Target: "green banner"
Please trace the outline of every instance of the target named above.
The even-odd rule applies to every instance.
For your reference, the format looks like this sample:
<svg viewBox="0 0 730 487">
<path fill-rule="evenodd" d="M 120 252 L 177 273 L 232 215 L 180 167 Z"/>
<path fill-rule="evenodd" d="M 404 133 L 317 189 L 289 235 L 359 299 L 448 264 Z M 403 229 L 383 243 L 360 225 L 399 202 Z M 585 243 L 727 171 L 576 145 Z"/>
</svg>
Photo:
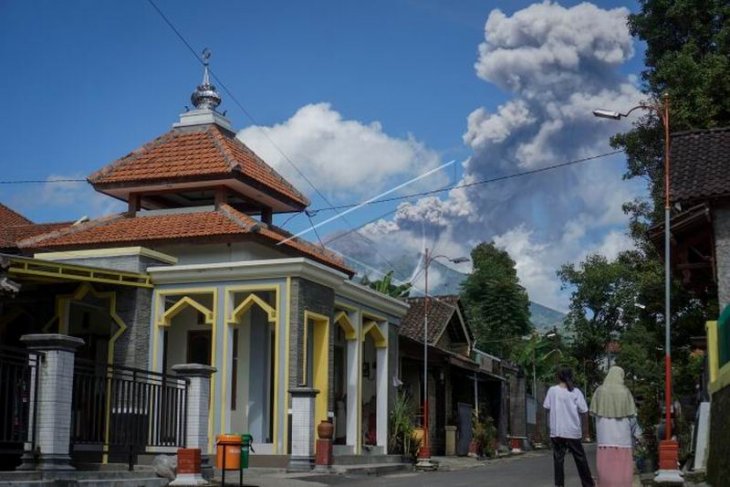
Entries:
<svg viewBox="0 0 730 487">
<path fill-rule="evenodd" d="M 718 320 L 718 347 L 719 367 L 721 367 L 730 361 L 730 305 L 727 305 L 722 312 Z"/>
</svg>

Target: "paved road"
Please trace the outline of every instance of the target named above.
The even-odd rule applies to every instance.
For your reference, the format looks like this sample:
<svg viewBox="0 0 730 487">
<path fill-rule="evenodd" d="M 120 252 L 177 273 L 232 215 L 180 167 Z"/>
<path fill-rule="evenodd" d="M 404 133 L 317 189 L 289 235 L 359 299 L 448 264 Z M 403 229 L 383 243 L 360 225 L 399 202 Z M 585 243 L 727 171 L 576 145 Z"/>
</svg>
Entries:
<svg viewBox="0 0 730 487">
<path fill-rule="evenodd" d="M 447 472 L 415 473 L 404 473 L 378 477 L 344 477 L 340 476 L 320 477 L 315 481 L 337 486 L 344 485 L 350 487 L 403 487 L 412 486 L 435 487 L 521 486 L 532 487 L 554 487 L 553 478 L 552 455 L 550 451 L 541 451 L 519 456 L 484 462 L 483 466 L 466 470 Z M 567 454 L 565 467 L 566 475 L 566 487 L 579 487 L 580 483 L 572 457 Z M 595 477 L 595 446 L 587 445 L 587 454 L 591 463 L 592 472 Z"/>
</svg>

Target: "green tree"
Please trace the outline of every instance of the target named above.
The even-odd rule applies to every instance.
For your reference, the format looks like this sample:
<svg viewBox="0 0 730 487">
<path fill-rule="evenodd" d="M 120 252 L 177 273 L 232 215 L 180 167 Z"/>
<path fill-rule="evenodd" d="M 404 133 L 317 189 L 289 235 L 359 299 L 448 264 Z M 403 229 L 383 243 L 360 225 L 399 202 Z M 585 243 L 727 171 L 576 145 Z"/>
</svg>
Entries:
<svg viewBox="0 0 730 487">
<path fill-rule="evenodd" d="M 367 275 L 363 276 L 361 283 L 362 284 L 389 296 L 397 298 L 406 298 L 410 295 L 410 291 L 412 287 L 411 283 L 394 284 L 393 279 L 393 271 L 390 271 L 380 280 L 371 281 Z"/>
<path fill-rule="evenodd" d="M 549 384 L 554 382 L 559 366 L 575 367 L 576 364 L 572 361 L 565 342 L 563 338 L 556 330 L 546 335 L 542 335 L 534 331 L 529 338 L 523 337 L 515 342 L 512 352 L 511 359 L 521 367 L 526 372 L 529 391 L 533 386 L 533 364 L 537 382 Z M 576 370 L 576 380 L 580 372 Z M 578 379 L 578 384 L 583 384 Z"/>
<path fill-rule="evenodd" d="M 616 339 L 624 327 L 635 319 L 635 309 L 634 302 L 638 293 L 636 274 L 628 256 L 611 261 L 600 255 L 592 254 L 577 266 L 573 264 L 565 264 L 557 273 L 563 283 L 562 287 L 572 289 L 570 308 L 565 324 L 572 334 L 571 355 L 578 357 L 589 392 L 601 379 L 598 367 L 599 360 L 606 354 L 606 348 L 609 342 Z"/>
<path fill-rule="evenodd" d="M 669 93 L 671 101 L 670 119 L 672 132 L 730 125 L 730 4 L 725 0 L 640 0 L 641 11 L 628 17 L 631 34 L 646 43 L 645 63 L 646 68 L 642 73 L 642 88 L 648 99 L 659 100 L 664 93 Z M 613 137 L 611 142 L 614 147 L 623 149 L 627 153 L 628 165 L 625 178 L 641 177 L 647 179 L 651 196 L 651 200 L 637 200 L 626 204 L 625 208 L 632 216 L 632 232 L 637 239 L 643 241 L 646 227 L 658 221 L 661 215 L 663 188 L 663 133 L 660 119 L 654 113 L 648 113 L 634 124 L 633 130 Z"/>
<path fill-rule="evenodd" d="M 648 382 L 660 383 L 661 371 L 649 366 L 663 360 L 664 332 L 664 279 L 662 262 L 657 259 L 647 258 L 642 250 L 621 252 L 614 261 L 598 255 L 592 255 L 579 265 L 567 264 L 558 272 L 564 287 L 572 290 L 570 310 L 565 323 L 572 334 L 571 355 L 578 361 L 577 370 L 584 373 L 589 394 L 603 378 L 598 365 L 608 342 L 615 339 L 620 345 L 618 362 L 631 374 Z M 692 393 L 696 375 L 682 373 L 691 361 L 690 350 L 691 337 L 702 335 L 707 317 L 717 313 L 717 307 L 707 305 L 682 288 L 680 283 L 672 282 L 673 308 L 680 311 L 673 316 L 672 338 L 675 391 L 680 396 Z M 651 407 L 658 408 L 658 403 L 650 403 Z M 653 397 L 645 391 L 644 397 Z"/>
<path fill-rule="evenodd" d="M 529 333 L 532 328 L 530 321 L 529 302 L 526 290 L 520 285 L 513 260 L 506 251 L 498 248 L 492 243 L 480 243 L 470 252 L 474 271 L 462 283 L 461 295 L 465 308 L 475 332 L 478 347 L 483 350 L 501 356 L 509 356 L 515 342 L 515 338 Z"/>
</svg>

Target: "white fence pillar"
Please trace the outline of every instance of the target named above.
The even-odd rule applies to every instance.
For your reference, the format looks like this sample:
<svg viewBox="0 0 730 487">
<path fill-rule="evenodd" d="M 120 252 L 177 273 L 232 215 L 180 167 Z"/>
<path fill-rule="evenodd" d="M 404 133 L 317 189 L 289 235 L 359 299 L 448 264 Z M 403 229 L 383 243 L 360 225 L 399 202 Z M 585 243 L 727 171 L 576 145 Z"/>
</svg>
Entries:
<svg viewBox="0 0 730 487">
<path fill-rule="evenodd" d="M 307 471 L 313 469 L 314 459 L 314 445 L 315 443 L 314 430 L 315 399 L 320 390 L 304 387 L 294 388 L 288 390 L 292 397 L 292 426 L 291 453 L 288 470 L 293 471 Z"/>
<path fill-rule="evenodd" d="M 172 371 L 176 373 L 180 378 L 188 380 L 187 402 L 188 406 L 185 427 L 185 448 L 198 448 L 200 452 L 200 459 L 201 471 L 204 478 L 209 479 L 213 478 L 213 468 L 210 462 L 210 452 L 208 448 L 208 427 L 210 415 L 210 377 L 216 372 L 216 368 L 209 365 L 197 364 L 180 364 L 172 366 Z"/>
<path fill-rule="evenodd" d="M 85 343 L 82 339 L 59 334 L 32 334 L 22 336 L 21 340 L 30 350 L 42 353 L 43 357 L 38 367 L 38 388 L 33 399 L 36 403 L 38 424 L 34 426 L 37 436 L 36 444 L 40 455 L 35 469 L 42 470 L 72 470 L 69 448 L 71 428 L 74 357 L 76 349 Z"/>
<path fill-rule="evenodd" d="M 212 477 L 212 468 L 210 464 L 208 429 L 209 422 L 210 382 L 212 374 L 216 372 L 216 368 L 208 365 L 196 364 L 179 364 L 172 367 L 173 371 L 179 376 L 189 381 L 187 393 L 186 430 L 186 448 L 193 449 L 200 449 L 202 470 L 203 477 L 208 478 Z"/>
</svg>

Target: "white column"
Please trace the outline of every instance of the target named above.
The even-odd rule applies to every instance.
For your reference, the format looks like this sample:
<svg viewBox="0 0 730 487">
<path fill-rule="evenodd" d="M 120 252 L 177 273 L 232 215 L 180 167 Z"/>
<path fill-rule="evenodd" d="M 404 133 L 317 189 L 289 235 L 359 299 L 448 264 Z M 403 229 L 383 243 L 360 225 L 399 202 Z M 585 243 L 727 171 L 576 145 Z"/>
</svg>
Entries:
<svg viewBox="0 0 730 487">
<path fill-rule="evenodd" d="M 82 339 L 59 334 L 34 334 L 21 336 L 21 341 L 31 350 L 40 352 L 44 355 L 38 367 L 39 379 L 37 394 L 34 399 L 37 403 L 38 424 L 36 425 L 37 439 L 36 444 L 40 451 L 40 455 L 37 466 L 37 470 L 71 470 L 69 449 L 71 428 L 74 357 L 76 349 L 85 343 Z"/>
<path fill-rule="evenodd" d="M 376 424 L 376 435 L 377 445 L 382 448 L 383 454 L 387 453 L 388 431 L 388 347 L 381 347 L 376 349 L 377 363 L 376 383 L 377 397 Z"/>
<path fill-rule="evenodd" d="M 210 379 L 212 374 L 216 372 L 216 368 L 207 365 L 197 364 L 179 364 L 172 367 L 173 371 L 182 378 L 187 379 L 189 383 L 187 391 L 187 401 L 186 448 L 199 448 L 204 456 L 208 451 L 208 432 L 210 393 Z"/>
<path fill-rule="evenodd" d="M 201 469 L 202 477 L 206 479 L 213 479 L 213 472 L 208 449 L 209 441 L 208 434 L 211 375 L 216 372 L 216 368 L 207 365 L 197 364 L 179 364 L 172 367 L 173 372 L 183 378 L 188 380 L 187 397 L 186 436 L 186 448 L 193 449 L 199 449 L 201 453 Z"/>
<path fill-rule="evenodd" d="M 358 440 L 358 432 L 359 428 L 358 413 L 361 407 L 358 399 L 358 395 L 360 375 L 358 365 L 361 361 L 359 354 L 360 349 L 359 344 L 360 329 L 359 322 L 359 317 L 351 317 L 351 322 L 357 326 L 355 338 L 347 341 L 347 366 L 346 370 L 347 378 L 346 431 L 346 445 L 353 447 L 353 453 L 356 452 Z"/>
<path fill-rule="evenodd" d="M 315 399 L 320 390 L 304 387 L 290 389 L 289 392 L 292 397 L 292 423 L 291 446 L 291 454 L 289 464 L 287 469 L 290 471 L 308 471 L 312 469 L 314 464 L 314 445 L 315 443 L 314 432 Z"/>
</svg>

